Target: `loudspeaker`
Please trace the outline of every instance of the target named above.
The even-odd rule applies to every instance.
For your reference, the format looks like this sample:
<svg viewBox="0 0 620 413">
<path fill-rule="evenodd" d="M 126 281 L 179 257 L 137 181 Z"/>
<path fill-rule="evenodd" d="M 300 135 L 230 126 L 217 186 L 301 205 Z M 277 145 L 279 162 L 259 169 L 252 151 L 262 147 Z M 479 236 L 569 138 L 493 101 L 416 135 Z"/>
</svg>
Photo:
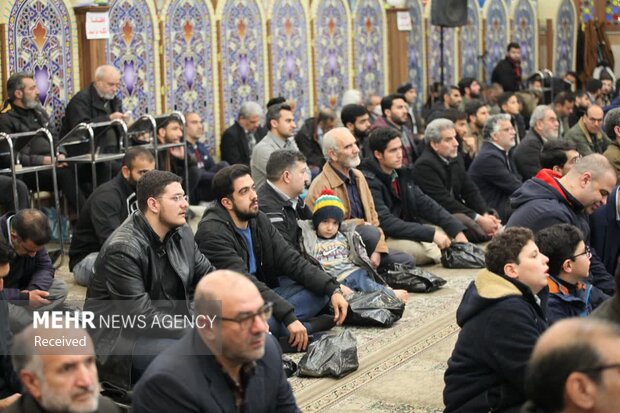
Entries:
<svg viewBox="0 0 620 413">
<path fill-rule="evenodd" d="M 468 16 L 467 3 L 468 0 L 432 0 L 431 5 L 431 25 L 450 27 L 457 27 L 466 25 Z"/>
</svg>

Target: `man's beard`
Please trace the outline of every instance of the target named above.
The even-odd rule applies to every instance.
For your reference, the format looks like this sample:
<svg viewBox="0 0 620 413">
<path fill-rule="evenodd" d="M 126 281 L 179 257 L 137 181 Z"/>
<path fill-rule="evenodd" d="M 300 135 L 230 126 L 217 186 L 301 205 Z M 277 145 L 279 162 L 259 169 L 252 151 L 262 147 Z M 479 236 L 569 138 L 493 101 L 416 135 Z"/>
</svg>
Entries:
<svg viewBox="0 0 620 413">
<path fill-rule="evenodd" d="M 39 100 L 35 98 L 36 99 L 30 99 L 24 96 L 22 100 L 23 106 L 27 109 L 37 109 L 41 108 L 41 105 Z"/>
<path fill-rule="evenodd" d="M 354 137 L 359 140 L 362 141 L 366 139 L 366 138 L 369 134 L 368 130 L 364 131 L 362 131 L 354 127 L 353 132 Z"/>
<path fill-rule="evenodd" d="M 251 220 L 249 219 L 255 218 L 258 214 L 258 209 L 254 212 L 250 211 L 251 212 L 246 212 L 240 211 L 234 204 L 233 208 L 233 212 L 234 211 L 238 219 L 244 222 L 247 222 Z"/>
<path fill-rule="evenodd" d="M 71 405 L 73 404 L 70 396 L 61 395 L 57 394 L 48 387 L 46 382 L 44 380 L 42 388 L 42 395 L 40 403 L 43 408 L 50 411 L 65 411 L 69 413 L 86 413 L 95 412 L 98 408 L 99 401 L 98 396 L 100 390 L 100 386 L 98 383 L 83 391 L 91 391 L 93 394 L 93 399 L 88 402 L 80 404 L 77 406 Z"/>
<path fill-rule="evenodd" d="M 355 158 L 350 158 L 350 157 L 345 160 L 345 166 L 348 168 L 356 168 L 361 163 L 361 159 L 358 154 Z"/>
</svg>

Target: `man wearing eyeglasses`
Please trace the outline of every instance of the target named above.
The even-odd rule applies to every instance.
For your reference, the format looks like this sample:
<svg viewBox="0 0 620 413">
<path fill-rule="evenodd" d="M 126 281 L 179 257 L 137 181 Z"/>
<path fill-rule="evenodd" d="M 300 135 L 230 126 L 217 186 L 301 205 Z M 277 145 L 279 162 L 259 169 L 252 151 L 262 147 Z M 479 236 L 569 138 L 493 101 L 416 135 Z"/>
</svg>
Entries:
<svg viewBox="0 0 620 413">
<path fill-rule="evenodd" d="M 597 105 L 590 105 L 581 119 L 570 129 L 566 133 L 564 138 L 573 142 L 577 145 L 577 149 L 580 154 L 584 156 L 594 153 L 598 153 L 602 154 L 607 148 L 611 141 L 602 130 L 604 115 L 603 109 Z"/>
<path fill-rule="evenodd" d="M 620 327 L 616 324 L 590 318 L 573 318 L 557 322 L 540 337 L 533 351 L 528 367 L 525 382 L 526 393 L 529 400 L 521 412 L 594 413 L 605 413 L 617 411 L 620 404 L 620 355 L 618 351 L 620 344 Z"/>
<path fill-rule="evenodd" d="M 199 412 L 232 411 L 261 413 L 266 412 L 299 412 L 295 400 L 282 368 L 281 354 L 275 339 L 269 332 L 267 321 L 271 314 L 273 304 L 264 301 L 259 291 L 249 278 L 233 271 L 218 270 L 203 278 L 196 287 L 195 306 L 196 316 L 215 321 L 211 323 L 197 323 L 192 333 L 188 334 L 159 356 L 149 367 L 135 388 L 132 407 L 136 413 L 149 412 Z"/>
<path fill-rule="evenodd" d="M 13 248 L 15 255 L 10 264 L 10 272 L 4 280 L 4 292 L 9 304 L 9 318 L 11 328 L 16 334 L 33 321 L 33 311 L 49 311 L 62 305 L 68 293 L 68 287 L 64 281 L 54 278 L 55 271 L 45 246 L 49 242 L 51 233 L 47 218 L 41 211 L 34 209 L 23 209 L 14 214 L 10 213 L 0 217 L 0 238 L 6 241 Z"/>
<path fill-rule="evenodd" d="M 121 306 L 124 315 L 132 317 L 143 316 L 146 326 L 153 326 L 156 318 L 162 319 L 167 315 L 189 315 L 190 301 L 197 283 L 206 274 L 214 270 L 213 266 L 199 251 L 194 241 L 192 231 L 186 223 L 186 212 L 189 205 L 181 184 L 181 178 L 171 172 L 153 170 L 144 174 L 137 184 L 136 190 L 138 209 L 128 217 L 103 245 L 94 266 L 94 273 L 88 286 L 84 311 L 93 311 L 97 318 L 119 313 Z M 100 375 L 103 380 L 107 380 L 119 387 L 128 389 L 139 378 L 155 355 L 172 344 L 184 333 L 185 329 L 178 326 L 156 329 L 128 329 L 120 328 L 96 328 L 92 333 L 101 366 Z"/>
</svg>

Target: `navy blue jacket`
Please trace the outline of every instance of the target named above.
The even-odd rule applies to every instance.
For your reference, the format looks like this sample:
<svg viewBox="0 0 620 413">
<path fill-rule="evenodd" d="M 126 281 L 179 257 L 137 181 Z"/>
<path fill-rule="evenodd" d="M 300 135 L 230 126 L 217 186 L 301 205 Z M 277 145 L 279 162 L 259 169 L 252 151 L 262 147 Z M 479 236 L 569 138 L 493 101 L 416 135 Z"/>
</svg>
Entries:
<svg viewBox="0 0 620 413">
<path fill-rule="evenodd" d="M 479 189 L 489 208 L 496 209 L 503 223 L 507 221 L 511 213 L 510 202 L 510 197 L 513 192 L 521 186 L 522 182 L 520 175 L 518 174 L 511 153 L 507 161 L 505 153 L 489 141 L 485 141 L 482 146 L 479 153 L 475 158 L 468 171 L 470 176 Z"/>
<path fill-rule="evenodd" d="M 582 231 L 586 244 L 590 244 L 590 229 L 588 218 L 583 210 L 583 206 L 569 193 L 561 187 L 560 183 L 550 174 L 551 170 L 542 170 L 536 177 L 525 182 L 513 195 L 511 202 L 514 211 L 507 223 L 506 227 L 527 227 L 535 232 L 559 223 L 572 224 Z M 590 268 L 593 284 L 610 296 L 615 290 L 615 283 L 612 275 L 608 272 L 595 251 L 593 251 Z"/>
<path fill-rule="evenodd" d="M 542 151 L 544 143 L 542 137 L 536 133 L 532 128 L 526 134 L 524 138 L 515 149 L 513 154 L 515 163 L 520 174 L 524 180 L 529 179 L 536 175 L 541 168 L 540 155 Z"/>
<path fill-rule="evenodd" d="M 18 300 L 25 305 L 28 304 L 28 293 L 21 293 L 22 290 L 37 290 L 47 291 L 51 286 L 54 278 L 55 270 L 45 247 L 37 252 L 34 257 L 17 255 L 10 261 L 10 271 L 4 280 L 4 292 L 8 300 Z M 7 221 L 14 213 L 9 213 L 0 217 L 0 237 L 10 244 L 10 237 L 7 225 Z"/>
<path fill-rule="evenodd" d="M 577 283 L 576 294 L 571 294 L 566 287 L 561 284 L 555 277 L 551 276 L 548 278 L 549 291 L 547 313 L 550 325 L 564 318 L 579 317 L 586 317 L 596 308 L 609 297 L 598 290 L 588 283 Z"/>
<path fill-rule="evenodd" d="M 516 408 L 526 401 L 524 386 L 526 365 L 537 340 L 548 326 L 544 310 L 545 302 L 539 305 L 530 289 L 518 281 L 483 269 L 466 290 L 457 312 L 457 322 L 461 329 L 444 377 L 445 383 L 444 394 L 445 412 L 500 412 Z"/>
<path fill-rule="evenodd" d="M 618 186 L 616 187 L 609 196 L 607 204 L 596 210 L 590 217 L 591 236 L 590 238 L 591 246 L 595 249 L 607 271 L 618 278 L 620 274 L 617 264 L 617 259 L 620 252 L 620 222 L 616 219 Z"/>
<path fill-rule="evenodd" d="M 187 413 L 192 412 L 236 413 L 235 399 L 225 374 L 197 333 L 194 331 L 186 335 L 154 360 L 137 384 L 133 396 L 133 412 L 138 413 L 147 412 L 152 413 L 163 412 Z M 254 372 L 250 377 L 245 390 L 245 398 L 241 411 L 257 413 L 270 412 L 299 412 L 292 391 L 282 367 L 281 354 L 273 336 L 269 334 L 266 336 L 264 357 L 256 361 Z"/>
</svg>

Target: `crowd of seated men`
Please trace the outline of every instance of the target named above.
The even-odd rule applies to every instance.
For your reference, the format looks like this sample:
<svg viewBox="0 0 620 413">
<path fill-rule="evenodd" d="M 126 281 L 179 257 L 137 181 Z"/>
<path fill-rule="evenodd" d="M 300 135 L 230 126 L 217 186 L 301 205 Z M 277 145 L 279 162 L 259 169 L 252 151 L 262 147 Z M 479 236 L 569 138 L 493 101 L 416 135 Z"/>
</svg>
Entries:
<svg viewBox="0 0 620 413">
<path fill-rule="evenodd" d="M 604 90 L 605 73 L 578 91 L 574 72 L 563 75 L 565 88 L 548 101 L 545 79 L 534 76 L 522 82 L 519 46 L 511 43 L 494 73 L 495 84 L 483 85 L 473 78 L 435 88 L 421 114 L 416 105 L 417 90 L 408 82 L 383 98 L 348 90 L 339 112 L 323 108 L 308 120 L 294 119 L 294 103 L 274 97 L 264 110 L 257 102 L 244 102 L 235 123 L 222 133 L 219 164 L 204 143 L 204 124 L 197 113 L 159 118 L 154 135 L 162 151 L 140 143 L 124 149 L 117 162 L 102 169 L 93 188 L 79 184 L 65 147 L 51 154 L 45 142 L 34 139 L 20 149 L 18 159 L 24 165 L 55 165 L 57 181 L 74 215 L 68 265 L 77 283 L 86 287 L 84 310 L 99 315 L 120 312 L 153 321 L 168 315 L 219 314 L 218 334 L 206 326 L 152 328 L 147 331 L 126 327 L 92 330 L 87 355 L 70 363 L 87 371 L 70 384 L 85 395 L 78 400 L 47 382 L 46 370 L 65 360 L 43 357 L 31 346 L 33 313 L 69 308 L 66 283 L 54 278 L 54 268 L 45 247 L 51 236 L 45 214 L 29 207 L 28 192 L 54 184 L 50 167 L 32 187 L 32 177 L 19 177 L 17 206 L 9 189 L 2 192 L 8 213 L 0 218 L 0 315 L 2 319 L 0 405 L 26 412 L 33 405 L 49 413 L 80 405 L 88 411 L 114 411 L 115 406 L 99 396 L 100 384 L 132 396 L 135 411 L 202 411 L 225 405 L 224 410 L 298 411 L 280 364 L 281 352 L 303 351 L 327 329 L 347 323 L 348 297 L 353 291 L 383 291 L 406 303 L 409 293 L 386 286 L 378 275 L 400 263 L 408 266 L 439 264 L 442 251 L 455 243 L 488 242 L 485 267 L 467 289 L 456 316 L 462 329 L 445 373 L 445 411 L 514 411 L 526 402 L 541 404 L 534 389 L 527 386 L 526 374 L 533 375 L 551 343 L 536 345 L 551 323 L 566 329 L 565 318 L 592 316 L 620 323 L 617 289 L 620 224 L 617 182 L 620 166 L 620 108 L 613 108 L 613 90 Z M 102 66 L 95 72 L 95 81 L 70 100 L 62 126 L 65 134 L 81 122 L 130 121 L 117 94 L 121 75 L 112 66 Z M 9 100 L 0 118 L 0 132 L 19 133 L 46 127 L 49 120 L 39 104 L 33 77 L 14 73 L 7 85 Z M 97 140 L 102 153 L 118 153 L 118 133 L 113 127 L 102 130 Z M 194 234 L 189 225 L 190 205 L 205 202 L 206 208 Z M 592 321 L 592 328 L 614 338 L 615 325 Z M 604 352 L 601 359 L 620 360 L 620 354 Z M 574 322 L 574 330 L 591 328 Z"/>
</svg>

